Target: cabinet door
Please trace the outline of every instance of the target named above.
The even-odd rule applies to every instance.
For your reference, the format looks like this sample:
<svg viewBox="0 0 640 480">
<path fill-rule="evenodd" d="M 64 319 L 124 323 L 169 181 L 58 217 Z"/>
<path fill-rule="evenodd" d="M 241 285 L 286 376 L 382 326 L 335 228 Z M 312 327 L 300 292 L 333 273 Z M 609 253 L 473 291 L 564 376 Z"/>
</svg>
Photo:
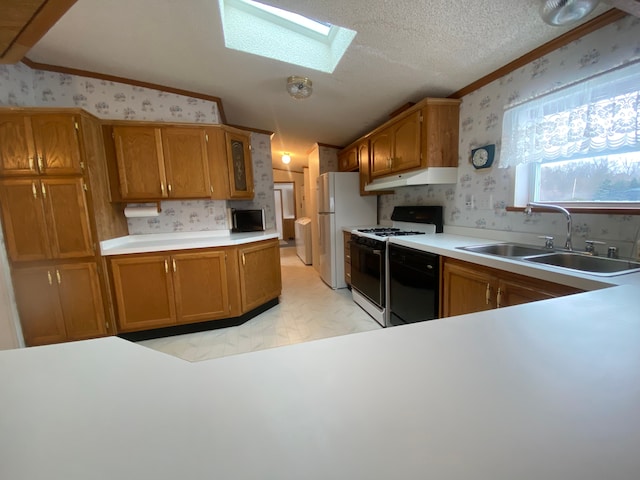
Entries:
<svg viewBox="0 0 640 480">
<path fill-rule="evenodd" d="M 581 290 L 566 286 L 522 276 L 509 275 L 509 278 L 501 278 L 498 285 L 497 302 L 497 307 L 503 307 L 521 304 L 563 296 L 581 292 Z"/>
<path fill-rule="evenodd" d="M 226 262 L 226 252 L 207 252 L 176 254 L 172 256 L 172 263 L 177 319 L 178 323 L 188 323 L 229 317 L 229 298 Z"/>
<path fill-rule="evenodd" d="M 443 271 L 443 306 L 442 316 L 446 317 L 492 309 L 496 307 L 496 294 L 497 278 L 491 274 L 483 271 L 482 267 L 476 266 L 471 268 L 459 263 L 446 259 Z"/>
<path fill-rule="evenodd" d="M 28 117 L 20 115 L 9 114 L 7 115 L 0 115 L 0 175 L 4 176 L 23 175 L 32 175 L 37 173 L 35 158 L 35 147 L 31 127 L 31 123 Z"/>
<path fill-rule="evenodd" d="M 76 264 L 62 264 L 56 266 L 56 279 L 58 286 L 60 303 L 63 315 L 68 340 L 78 340 L 97 337 L 106 335 L 106 329 L 105 314 L 96 263 L 78 263 Z"/>
<path fill-rule="evenodd" d="M 438 99 L 423 108 L 422 139 L 421 143 L 422 155 L 422 162 L 425 167 L 458 167 L 459 125 L 459 101 L 448 99 Z"/>
<path fill-rule="evenodd" d="M 392 156 L 392 171 L 397 172 L 420 167 L 421 161 L 420 157 L 421 117 L 420 110 L 395 123 L 391 128 L 392 132 L 393 155 Z"/>
<path fill-rule="evenodd" d="M 167 197 L 165 168 L 162 153 L 162 145 L 160 129 L 151 127 L 136 127 L 114 126 L 113 131 L 122 199 L 130 200 L 158 199 Z"/>
<path fill-rule="evenodd" d="M 338 157 L 339 171 L 344 172 L 353 171 L 358 170 L 358 160 L 357 153 L 358 155 L 357 147 L 353 147 L 339 153 Z"/>
<path fill-rule="evenodd" d="M 227 160 L 229 169 L 230 181 L 230 198 L 253 198 L 253 179 L 252 164 L 250 146 L 250 137 L 239 133 L 229 132 L 225 132 L 227 152 Z"/>
<path fill-rule="evenodd" d="M 173 285 L 169 257 L 157 255 L 144 256 L 132 256 L 116 257 L 111 260 L 114 293 L 117 306 L 118 326 L 120 331 L 136 331 L 173 325 L 176 323 L 175 306 L 173 295 Z"/>
<path fill-rule="evenodd" d="M 375 177 L 389 173 L 391 168 L 392 147 L 390 130 L 386 129 L 374 135 L 370 139 L 370 147 L 369 152 L 370 164 L 370 176 Z"/>
<path fill-rule="evenodd" d="M 83 187 L 83 182 L 81 178 L 71 178 L 69 179 L 45 179 L 41 181 L 41 190 L 46 210 L 49 237 L 51 244 L 53 258 L 70 258 L 90 256 L 94 255 L 89 219 L 89 215 Z"/>
<path fill-rule="evenodd" d="M 30 261 L 47 259 L 51 257 L 52 253 L 49 242 L 42 199 L 41 183 L 37 180 L 21 179 L 5 179 L 0 181 L 0 197 L 6 245 L 9 258 L 13 261 Z"/>
<path fill-rule="evenodd" d="M 15 269 L 12 273 L 13 284 L 18 312 L 26 345 L 31 346 L 63 342 L 67 339 L 62 310 L 60 306 L 54 267 L 31 267 L 33 268 Z"/>
<path fill-rule="evenodd" d="M 62 114 L 47 114 L 45 115 L 35 115 L 31 117 L 31 121 L 37 155 L 37 162 L 40 173 L 50 175 L 69 175 L 82 173 L 80 149 L 78 139 L 77 123 L 74 116 Z"/>
<path fill-rule="evenodd" d="M 204 129 L 196 128 L 171 127 L 162 129 L 162 136 L 163 154 L 167 178 L 167 190 L 169 197 L 180 198 L 206 198 L 211 196 L 207 150 L 207 141 Z"/>
<path fill-rule="evenodd" d="M 278 240 L 270 240 L 261 243 L 239 248 L 240 274 L 240 281 L 243 312 L 246 312 L 263 304 L 268 301 L 278 297 L 281 292 L 281 277 L 279 244 Z"/>
</svg>

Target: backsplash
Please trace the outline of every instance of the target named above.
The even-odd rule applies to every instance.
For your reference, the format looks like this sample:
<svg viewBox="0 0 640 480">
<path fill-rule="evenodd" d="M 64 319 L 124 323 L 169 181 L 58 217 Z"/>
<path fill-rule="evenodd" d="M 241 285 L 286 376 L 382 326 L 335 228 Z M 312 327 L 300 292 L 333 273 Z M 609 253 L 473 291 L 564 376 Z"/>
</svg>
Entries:
<svg viewBox="0 0 640 480">
<path fill-rule="evenodd" d="M 220 120 L 217 103 L 213 102 L 142 87 L 72 75 L 30 69 L 27 65 L 19 63 L 14 65 L 0 65 L 0 105 L 10 106 L 65 107 L 81 108 L 102 119 L 219 124 Z M 227 229 L 227 207 L 238 208 L 265 208 L 266 228 L 275 228 L 275 208 L 271 164 L 270 137 L 265 134 L 251 133 L 255 199 L 248 202 L 214 200 L 162 201 L 162 210 L 157 217 L 128 219 L 129 234 L 162 233 Z"/>
<path fill-rule="evenodd" d="M 566 231 L 566 223 L 563 216 L 554 213 L 534 214 L 531 218 L 516 212 L 508 212 L 504 209 L 513 202 L 514 168 L 496 168 L 499 161 L 503 114 L 505 107 L 515 102 L 524 100 L 636 59 L 640 59 L 640 19 L 628 16 L 551 53 L 463 97 L 460 112 L 460 133 L 458 183 L 454 185 L 433 185 L 398 189 L 394 195 L 383 195 L 379 197 L 380 222 L 389 223 L 394 205 L 414 205 L 443 204 L 445 213 L 445 224 L 473 228 L 554 235 L 558 240 L 563 239 Z M 583 249 L 585 239 L 597 239 L 619 247 L 621 256 L 631 256 L 640 230 L 640 216 L 578 214 L 574 216 L 574 247 Z M 497 144 L 495 167 L 483 170 L 474 170 L 469 161 L 471 149 L 488 144 Z M 467 197 L 474 197 L 474 207 L 467 206 Z"/>
</svg>

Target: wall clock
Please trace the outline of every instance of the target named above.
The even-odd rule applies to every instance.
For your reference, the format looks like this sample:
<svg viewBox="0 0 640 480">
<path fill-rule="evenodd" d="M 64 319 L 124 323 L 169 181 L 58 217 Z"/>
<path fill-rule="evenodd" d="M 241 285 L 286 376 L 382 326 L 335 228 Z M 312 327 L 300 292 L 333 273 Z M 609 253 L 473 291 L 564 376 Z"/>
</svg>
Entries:
<svg viewBox="0 0 640 480">
<path fill-rule="evenodd" d="M 476 169 L 487 168 L 491 166 L 493 162 L 495 154 L 495 144 L 492 144 L 474 149 L 471 152 L 471 163 Z"/>
</svg>

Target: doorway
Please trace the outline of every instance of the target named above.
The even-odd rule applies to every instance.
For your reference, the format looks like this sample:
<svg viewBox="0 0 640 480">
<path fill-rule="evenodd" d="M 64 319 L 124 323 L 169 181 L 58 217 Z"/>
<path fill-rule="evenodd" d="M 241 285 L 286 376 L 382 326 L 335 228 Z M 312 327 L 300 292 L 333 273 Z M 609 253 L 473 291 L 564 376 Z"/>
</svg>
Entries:
<svg viewBox="0 0 640 480">
<path fill-rule="evenodd" d="M 293 182 L 275 182 L 274 185 L 275 212 L 276 216 L 276 225 L 280 239 L 288 242 L 295 239 L 295 225 L 296 213 L 295 190 Z"/>
</svg>

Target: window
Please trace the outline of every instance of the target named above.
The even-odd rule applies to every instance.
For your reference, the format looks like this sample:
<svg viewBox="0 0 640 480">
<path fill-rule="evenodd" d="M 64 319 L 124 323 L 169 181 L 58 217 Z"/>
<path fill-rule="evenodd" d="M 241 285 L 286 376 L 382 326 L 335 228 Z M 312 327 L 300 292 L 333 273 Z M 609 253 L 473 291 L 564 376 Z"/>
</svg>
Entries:
<svg viewBox="0 0 640 480">
<path fill-rule="evenodd" d="M 301 15 L 252 0 L 219 0 L 225 43 L 227 48 L 241 51 L 329 73 L 333 72 L 355 36 L 357 32 L 346 28 L 317 21 Z"/>
<path fill-rule="evenodd" d="M 503 126 L 503 143 L 501 166 L 516 166 L 516 206 L 523 206 L 528 201 L 534 201 L 585 206 L 638 206 L 640 202 L 640 62 L 601 75 L 516 106 L 506 111 Z"/>
</svg>

